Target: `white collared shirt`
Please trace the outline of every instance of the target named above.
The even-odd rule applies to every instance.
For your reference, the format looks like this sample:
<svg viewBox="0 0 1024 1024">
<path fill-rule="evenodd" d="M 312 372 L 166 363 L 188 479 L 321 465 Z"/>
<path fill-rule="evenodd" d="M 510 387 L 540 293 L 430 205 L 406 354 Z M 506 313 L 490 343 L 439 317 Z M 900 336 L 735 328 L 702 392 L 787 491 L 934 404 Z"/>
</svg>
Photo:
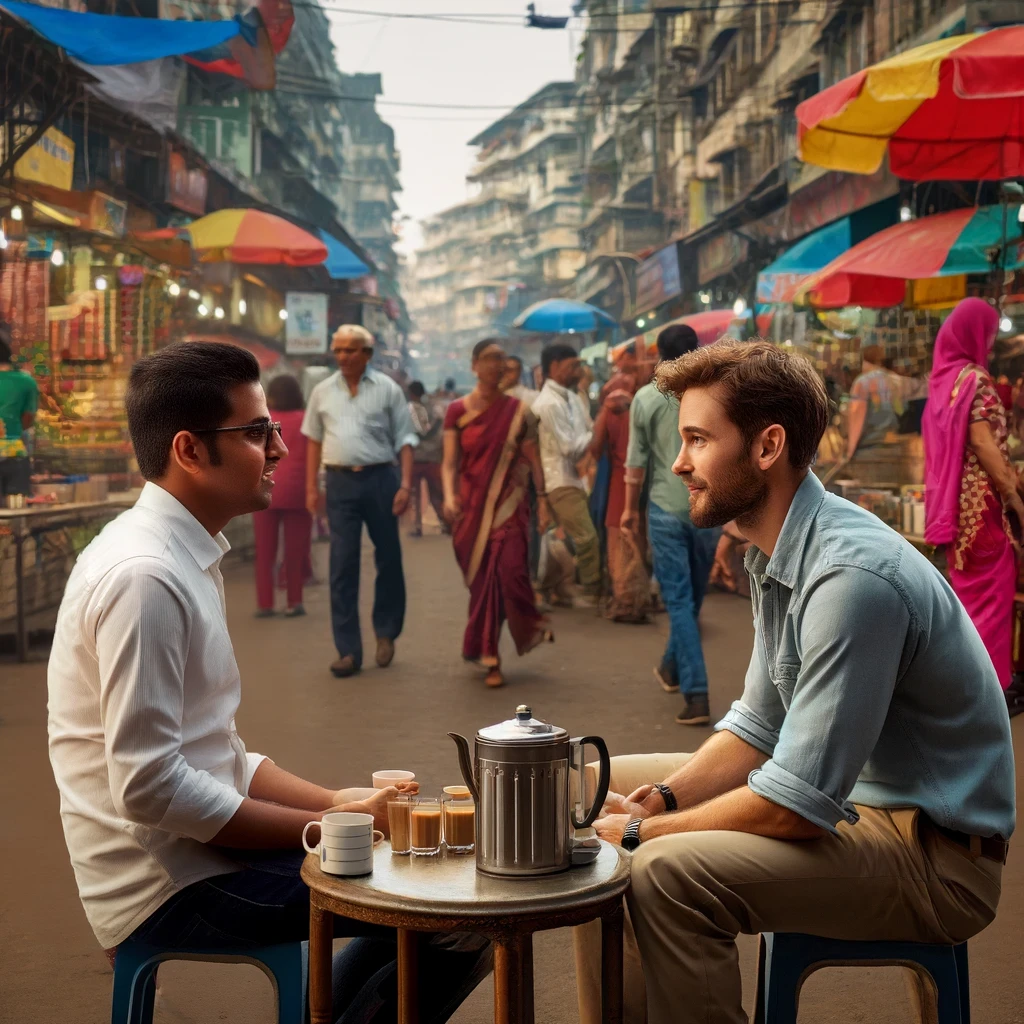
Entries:
<svg viewBox="0 0 1024 1024">
<path fill-rule="evenodd" d="M 307 438 L 322 444 L 322 464 L 330 466 L 364 466 L 393 462 L 405 445 L 416 447 L 419 441 L 403 391 L 395 381 L 382 372 L 367 367 L 358 387 L 356 395 L 352 395 L 348 386 L 340 372 L 336 372 L 315 386 L 311 394 L 301 430 Z"/>
<path fill-rule="evenodd" d="M 517 384 L 505 391 L 506 394 L 516 398 L 524 403 L 528 408 L 532 410 L 533 405 L 539 395 L 538 391 L 529 388 L 522 384 Z"/>
<path fill-rule="evenodd" d="M 72 571 L 59 612 L 48 669 L 48 726 L 50 759 L 58 787 L 65 837 L 87 918 L 103 948 L 117 945 L 177 891 L 198 880 L 235 870 L 235 865 L 209 843 L 237 811 L 263 756 L 247 752 L 234 727 L 240 699 L 240 678 L 227 627 L 220 562 L 230 546 L 221 534 L 213 538 L 178 500 L 154 483 L 147 483 L 135 506 L 110 523 L 83 551 Z"/>
<path fill-rule="evenodd" d="M 547 492 L 569 486 L 586 489 L 576 470 L 576 465 L 586 453 L 592 439 L 592 427 L 578 394 L 548 379 L 533 404 L 532 411 L 540 422 L 539 447 Z"/>
</svg>

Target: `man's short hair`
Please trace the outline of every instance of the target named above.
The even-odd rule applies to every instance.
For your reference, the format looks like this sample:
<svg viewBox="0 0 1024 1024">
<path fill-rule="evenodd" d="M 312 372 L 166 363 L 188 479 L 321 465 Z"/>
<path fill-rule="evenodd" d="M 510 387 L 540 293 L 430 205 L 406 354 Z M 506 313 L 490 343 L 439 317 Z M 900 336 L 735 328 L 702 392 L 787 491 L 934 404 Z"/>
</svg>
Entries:
<svg viewBox="0 0 1024 1024">
<path fill-rule="evenodd" d="M 656 384 L 662 392 L 680 397 L 690 388 L 715 388 L 729 415 L 749 444 L 765 428 L 777 423 L 785 429 L 790 464 L 797 470 L 807 469 L 813 462 L 830 418 L 830 405 L 823 382 L 807 359 L 763 341 L 740 342 L 723 340 L 685 355 L 673 361 L 661 363 L 655 373 Z"/>
<path fill-rule="evenodd" d="M 131 370 L 125 401 L 129 431 L 140 473 L 147 480 L 159 479 L 167 471 L 173 439 L 181 431 L 202 431 L 222 426 L 231 414 L 230 390 L 239 385 L 259 383 L 260 365 L 251 353 L 235 345 L 218 343 L 186 342 L 171 345 L 137 362 Z M 205 437 L 212 463 L 217 465 L 216 434 Z"/>
<path fill-rule="evenodd" d="M 699 339 L 693 328 L 686 324 L 672 324 L 663 329 L 657 336 L 657 348 L 660 360 L 664 361 L 676 359 L 699 348 Z"/>
<path fill-rule="evenodd" d="M 447 392 L 452 392 L 456 390 L 456 382 L 454 378 L 449 377 L 445 379 L 444 384 L 444 390 Z"/>
<path fill-rule="evenodd" d="M 550 374 L 550 370 L 553 363 L 577 357 L 578 353 L 571 345 L 564 343 L 555 343 L 543 348 L 541 355 L 541 363 L 543 375 L 546 379 Z"/>
<path fill-rule="evenodd" d="M 879 345 L 871 345 L 866 347 L 862 351 L 862 359 L 866 362 L 876 365 L 882 365 L 884 358 L 884 349 Z"/>
<path fill-rule="evenodd" d="M 425 393 L 425 387 L 422 382 L 417 380 L 410 383 L 408 387 L 409 394 L 415 399 L 419 399 L 423 397 Z"/>
<path fill-rule="evenodd" d="M 373 350 L 375 342 L 373 334 L 364 327 L 360 325 L 352 324 L 343 324 L 333 333 L 332 342 L 340 337 L 352 338 L 361 342 L 364 350 Z"/>
<path fill-rule="evenodd" d="M 519 356 L 515 355 L 507 355 L 506 357 L 507 361 L 512 361 L 516 363 L 519 369 L 520 373 L 522 373 L 523 367 L 523 361 Z"/>
</svg>

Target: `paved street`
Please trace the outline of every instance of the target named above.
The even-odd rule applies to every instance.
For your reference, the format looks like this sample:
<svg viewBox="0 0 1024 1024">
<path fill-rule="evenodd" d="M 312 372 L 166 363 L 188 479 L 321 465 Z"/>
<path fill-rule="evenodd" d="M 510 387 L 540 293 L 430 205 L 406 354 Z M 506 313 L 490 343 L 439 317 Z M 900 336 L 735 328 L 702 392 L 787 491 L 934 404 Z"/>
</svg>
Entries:
<svg viewBox="0 0 1024 1024">
<path fill-rule="evenodd" d="M 679 700 L 662 693 L 651 676 L 665 626 L 664 616 L 651 626 L 611 625 L 584 609 L 556 613 L 557 643 L 507 663 L 508 687 L 487 692 L 478 673 L 459 658 L 465 596 L 448 541 L 438 536 L 404 541 L 410 597 L 406 631 L 391 669 L 369 668 L 353 680 L 334 680 L 326 669 L 333 655 L 327 624 L 327 588 L 320 585 L 307 592 L 307 619 L 254 621 L 251 567 L 240 565 L 228 571 L 229 618 L 245 686 L 238 726 L 249 747 L 324 785 L 369 784 L 372 769 L 413 768 L 428 791 L 460 781 L 454 747 L 444 734 L 450 729 L 466 733 L 511 716 L 517 703 L 530 702 L 537 715 L 578 733 L 603 734 L 612 752 L 692 750 L 708 733 L 674 725 Z M 45 664 L 0 664 L 0 936 L 0 1021 L 15 1024 L 96 1024 L 109 1018 L 110 971 L 84 920 L 65 851 L 45 742 Z M 158 1022 L 260 1024 L 273 1021 L 270 984 L 250 967 L 178 964 L 162 969 Z M 1024 1020 L 1019 957 L 1019 923 L 1024 912 L 1024 844 L 1018 843 L 1007 867 L 1000 918 L 971 947 L 973 1013 L 976 1024 L 1015 1024 Z M 801 1024 L 893 1024 L 907 1020 L 902 982 L 897 971 L 836 971 L 818 973 L 806 986 Z M 713 594 L 706 605 L 703 626 L 712 684 L 712 714 L 721 714 L 739 693 L 751 643 L 750 609 L 743 599 Z M 567 1023 L 577 1020 L 569 934 L 555 931 L 539 938 L 536 959 L 538 1021 Z M 488 980 L 454 1018 L 461 1024 L 490 1021 L 492 989 Z M 742 942 L 747 1003 L 751 1000 L 753 939 Z M 1024 716 L 1014 726 L 1019 755 L 1024 759 Z M 316 546 L 317 572 L 325 576 L 326 547 Z M 370 566 L 364 562 L 364 601 L 368 608 Z M 371 641 L 368 613 L 363 620 L 366 643 Z"/>
</svg>

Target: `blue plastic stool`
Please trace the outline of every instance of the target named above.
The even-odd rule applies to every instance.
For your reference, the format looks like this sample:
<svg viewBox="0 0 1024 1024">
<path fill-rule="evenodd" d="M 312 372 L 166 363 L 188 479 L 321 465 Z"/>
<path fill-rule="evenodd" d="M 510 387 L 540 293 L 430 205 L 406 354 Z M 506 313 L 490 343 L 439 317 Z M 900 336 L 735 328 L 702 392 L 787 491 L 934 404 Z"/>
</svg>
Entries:
<svg viewBox="0 0 1024 1024">
<path fill-rule="evenodd" d="M 294 942 L 230 952 L 200 948 L 190 949 L 165 949 L 129 940 L 116 947 L 111 1024 L 152 1024 L 153 1017 L 157 967 L 164 960 L 184 960 L 226 963 L 250 963 L 260 968 L 271 979 L 277 998 L 279 1024 L 305 1024 L 307 959 L 306 942 Z"/>
<path fill-rule="evenodd" d="M 952 946 L 905 942 L 838 940 L 797 933 L 762 933 L 760 946 L 755 1024 L 796 1024 L 800 989 L 807 977 L 817 969 L 838 966 L 904 966 L 930 977 L 936 989 L 938 1024 L 970 1024 L 969 974 L 967 943 Z"/>
</svg>

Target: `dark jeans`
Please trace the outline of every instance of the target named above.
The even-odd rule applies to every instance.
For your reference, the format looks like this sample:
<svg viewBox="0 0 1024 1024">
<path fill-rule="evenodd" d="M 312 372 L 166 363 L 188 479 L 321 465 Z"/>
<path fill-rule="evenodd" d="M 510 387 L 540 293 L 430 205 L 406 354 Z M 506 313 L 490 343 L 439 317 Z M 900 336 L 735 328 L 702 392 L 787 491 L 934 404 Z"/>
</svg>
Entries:
<svg viewBox="0 0 1024 1024">
<path fill-rule="evenodd" d="M 0 458 L 0 499 L 9 494 L 31 495 L 31 463 L 28 457 L 15 457 L 13 458 Z"/>
<path fill-rule="evenodd" d="M 172 897 L 134 931 L 132 937 L 158 947 L 196 947 L 231 950 L 309 939 L 309 890 L 298 874 L 305 855 L 302 851 L 225 851 L 242 866 L 242 870 L 194 883 Z M 335 917 L 335 937 L 355 937 L 333 959 L 334 1006 L 338 1024 L 389 1024 L 397 1019 L 396 948 L 395 930 Z M 446 937 L 438 936 L 422 948 L 419 972 L 422 1021 L 426 1024 L 445 1022 L 491 969 L 490 948 L 481 940 L 470 952 L 440 948 Z"/>
<path fill-rule="evenodd" d="M 330 581 L 333 636 L 339 656 L 353 655 L 357 668 L 362 664 L 362 644 L 358 609 L 362 527 L 364 522 L 374 545 L 377 575 L 372 618 L 375 636 L 395 640 L 403 628 L 406 597 L 397 517 L 392 514 L 392 506 L 399 482 L 397 470 L 389 465 L 356 472 L 328 470 L 326 490 L 327 515 L 330 529 Z"/>
<path fill-rule="evenodd" d="M 706 591 L 720 531 L 716 529 L 699 529 L 650 502 L 648 512 L 649 535 L 653 556 L 654 570 L 670 620 L 670 635 L 662 662 L 663 671 L 678 683 L 681 693 L 687 697 L 708 694 L 707 674 L 697 619 Z"/>
</svg>

